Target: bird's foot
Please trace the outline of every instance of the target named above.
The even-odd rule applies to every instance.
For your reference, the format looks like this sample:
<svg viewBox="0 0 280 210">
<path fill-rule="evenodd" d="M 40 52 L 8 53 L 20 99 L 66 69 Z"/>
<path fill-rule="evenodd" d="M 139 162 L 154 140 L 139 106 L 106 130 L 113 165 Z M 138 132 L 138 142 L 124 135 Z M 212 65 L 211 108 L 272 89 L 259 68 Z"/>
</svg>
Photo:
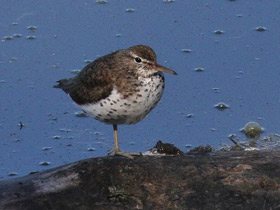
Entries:
<svg viewBox="0 0 280 210">
<path fill-rule="evenodd" d="M 134 156 L 140 156 L 143 154 L 139 152 L 124 152 L 119 150 L 113 149 L 109 151 L 108 155 L 115 156 L 122 156 L 130 159 L 134 159 Z"/>
</svg>

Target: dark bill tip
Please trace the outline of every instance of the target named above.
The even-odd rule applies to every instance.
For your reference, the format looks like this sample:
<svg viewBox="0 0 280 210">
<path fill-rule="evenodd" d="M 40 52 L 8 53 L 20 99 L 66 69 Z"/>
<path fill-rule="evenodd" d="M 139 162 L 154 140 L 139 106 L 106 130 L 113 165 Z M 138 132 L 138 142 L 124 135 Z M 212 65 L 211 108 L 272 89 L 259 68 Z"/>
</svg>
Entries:
<svg viewBox="0 0 280 210">
<path fill-rule="evenodd" d="M 175 75 L 179 75 L 174 71 L 159 64 L 157 64 L 155 70 L 158 71 L 169 73 Z"/>
</svg>

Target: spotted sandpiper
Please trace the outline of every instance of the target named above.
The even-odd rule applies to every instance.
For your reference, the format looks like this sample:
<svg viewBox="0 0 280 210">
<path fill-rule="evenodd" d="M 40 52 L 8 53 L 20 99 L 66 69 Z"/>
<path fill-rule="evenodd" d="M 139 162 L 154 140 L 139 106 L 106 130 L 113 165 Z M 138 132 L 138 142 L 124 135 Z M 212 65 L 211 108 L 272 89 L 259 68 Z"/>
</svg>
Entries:
<svg viewBox="0 0 280 210">
<path fill-rule="evenodd" d="M 119 50 L 99 58 L 89 64 L 74 78 L 59 80 L 55 88 L 60 88 L 69 95 L 76 104 L 88 115 L 104 123 L 113 125 L 114 135 L 114 148 L 108 153 L 111 155 L 121 155 L 130 158 L 141 153 L 133 153 L 123 152 L 119 149 L 118 142 L 118 137 L 117 126 L 120 124 L 134 124 L 142 120 L 156 105 L 159 101 L 163 93 L 164 87 L 164 77 L 162 72 L 165 72 L 176 75 L 176 72 L 157 63 L 155 52 L 150 47 L 142 45 L 138 45 L 125 49 Z"/>
</svg>

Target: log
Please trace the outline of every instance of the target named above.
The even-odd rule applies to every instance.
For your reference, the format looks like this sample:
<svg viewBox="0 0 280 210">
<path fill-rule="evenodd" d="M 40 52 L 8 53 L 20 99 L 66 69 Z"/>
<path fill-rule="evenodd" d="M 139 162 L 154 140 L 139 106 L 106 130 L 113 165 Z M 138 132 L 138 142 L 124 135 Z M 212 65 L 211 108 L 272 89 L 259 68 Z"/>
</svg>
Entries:
<svg viewBox="0 0 280 210">
<path fill-rule="evenodd" d="M 280 209 L 280 152 L 276 151 L 229 151 L 200 154 L 169 156 L 140 156 L 133 159 L 129 159 L 122 157 L 103 157 L 88 159 L 52 169 L 18 178 L 0 181 L 0 209 L 7 210 L 86 210 L 96 209 L 100 210 L 139 209 L 185 209 L 189 210 L 204 209 L 210 210 L 215 209 L 247 210 L 256 209 Z"/>
</svg>

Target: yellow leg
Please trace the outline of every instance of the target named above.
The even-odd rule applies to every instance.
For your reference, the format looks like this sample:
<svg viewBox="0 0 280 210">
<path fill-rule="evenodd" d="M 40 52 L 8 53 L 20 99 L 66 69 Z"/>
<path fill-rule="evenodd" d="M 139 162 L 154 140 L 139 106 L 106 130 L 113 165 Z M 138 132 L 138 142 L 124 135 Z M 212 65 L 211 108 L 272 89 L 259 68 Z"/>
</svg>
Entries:
<svg viewBox="0 0 280 210">
<path fill-rule="evenodd" d="M 135 158 L 132 156 L 138 156 L 143 154 L 139 153 L 132 153 L 124 152 L 120 151 L 118 143 L 118 139 L 117 124 L 113 124 L 114 136 L 114 147 L 110 152 L 109 150 L 109 155 L 117 155 L 126 157 L 130 159 L 131 159 Z"/>
<path fill-rule="evenodd" d="M 117 124 L 115 124 L 113 125 L 114 133 L 114 148 L 115 152 L 119 151 L 118 140 L 118 139 Z"/>
</svg>

